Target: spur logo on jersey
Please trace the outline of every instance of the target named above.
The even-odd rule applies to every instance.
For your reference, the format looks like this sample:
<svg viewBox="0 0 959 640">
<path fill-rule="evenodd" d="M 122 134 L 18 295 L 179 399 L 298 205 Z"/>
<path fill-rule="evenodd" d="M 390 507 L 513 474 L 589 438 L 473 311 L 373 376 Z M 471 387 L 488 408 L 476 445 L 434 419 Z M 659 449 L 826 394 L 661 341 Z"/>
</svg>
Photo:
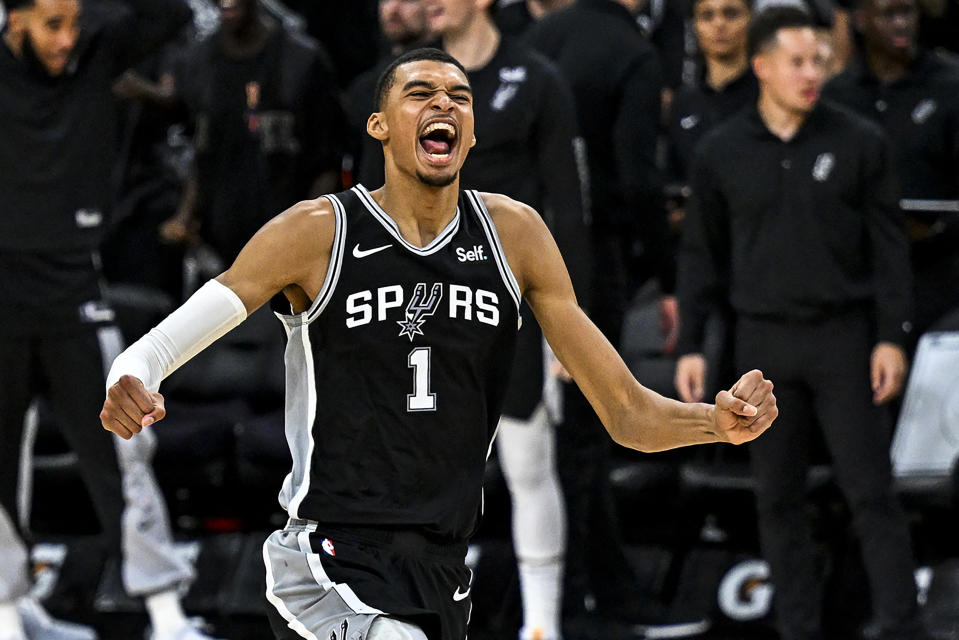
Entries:
<svg viewBox="0 0 959 640">
<path fill-rule="evenodd" d="M 438 307 L 443 295 L 442 285 L 436 282 L 432 287 L 429 297 L 426 296 L 426 283 L 418 283 L 415 288 L 413 297 L 405 309 L 405 320 L 396 322 L 401 326 L 399 337 L 408 336 L 411 342 L 416 335 L 424 335 L 421 328 L 427 317 L 432 316 Z"/>
<path fill-rule="evenodd" d="M 498 326 L 500 318 L 498 295 L 493 292 L 455 284 L 434 283 L 430 285 L 421 282 L 415 285 L 409 298 L 402 285 L 392 285 L 351 293 L 346 300 L 346 327 L 353 329 L 376 322 L 395 321 L 401 328 L 399 337 L 407 337 L 412 341 L 416 335 L 425 335 L 424 330 L 428 318 L 445 310 L 448 317 L 455 320 L 475 321 L 492 326 Z"/>
</svg>

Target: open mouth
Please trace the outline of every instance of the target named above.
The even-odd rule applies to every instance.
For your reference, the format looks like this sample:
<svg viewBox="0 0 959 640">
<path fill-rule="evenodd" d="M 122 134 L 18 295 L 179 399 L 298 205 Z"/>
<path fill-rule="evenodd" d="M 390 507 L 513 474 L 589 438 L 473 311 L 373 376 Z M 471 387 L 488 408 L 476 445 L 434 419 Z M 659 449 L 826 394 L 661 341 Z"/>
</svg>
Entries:
<svg viewBox="0 0 959 640">
<path fill-rule="evenodd" d="M 451 155 L 456 146 L 458 137 L 456 128 L 453 124 L 446 122 L 434 122 L 429 124 L 424 128 L 419 137 L 419 144 L 430 158 L 437 160 L 445 160 Z"/>
</svg>

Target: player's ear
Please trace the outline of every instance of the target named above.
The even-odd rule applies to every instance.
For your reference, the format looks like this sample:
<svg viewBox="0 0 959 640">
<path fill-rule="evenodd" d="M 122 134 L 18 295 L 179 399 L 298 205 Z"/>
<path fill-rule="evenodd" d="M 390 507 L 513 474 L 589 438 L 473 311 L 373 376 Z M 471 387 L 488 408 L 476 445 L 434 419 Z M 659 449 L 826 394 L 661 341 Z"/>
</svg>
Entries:
<svg viewBox="0 0 959 640">
<path fill-rule="evenodd" d="M 389 132 L 388 125 L 386 121 L 385 113 L 381 112 L 374 112 L 369 116 L 367 123 L 367 133 L 376 140 L 383 141 L 387 139 Z"/>
<path fill-rule="evenodd" d="M 477 140 L 475 136 L 476 135 L 473 135 L 471 140 L 470 147 L 471 148 L 475 147 Z"/>
</svg>

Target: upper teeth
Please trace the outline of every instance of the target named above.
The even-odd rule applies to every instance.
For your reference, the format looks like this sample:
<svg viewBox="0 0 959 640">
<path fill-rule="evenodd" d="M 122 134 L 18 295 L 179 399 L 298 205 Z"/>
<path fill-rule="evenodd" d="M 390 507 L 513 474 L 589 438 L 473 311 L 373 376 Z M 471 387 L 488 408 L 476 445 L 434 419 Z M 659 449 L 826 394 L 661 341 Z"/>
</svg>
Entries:
<svg viewBox="0 0 959 640">
<path fill-rule="evenodd" d="M 455 127 L 448 123 L 442 122 L 436 122 L 427 126 L 423 134 L 424 136 L 428 135 L 434 131 L 441 130 L 447 131 L 451 135 L 455 135 Z"/>
</svg>

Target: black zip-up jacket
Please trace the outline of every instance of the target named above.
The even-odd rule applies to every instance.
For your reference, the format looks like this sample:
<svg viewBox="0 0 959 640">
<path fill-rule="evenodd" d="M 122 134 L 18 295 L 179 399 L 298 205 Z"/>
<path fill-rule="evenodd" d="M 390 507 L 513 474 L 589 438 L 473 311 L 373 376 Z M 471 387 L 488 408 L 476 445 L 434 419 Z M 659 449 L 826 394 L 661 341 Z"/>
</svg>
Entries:
<svg viewBox="0 0 959 640">
<path fill-rule="evenodd" d="M 959 250 L 959 69 L 933 53 L 924 52 L 919 55 L 910 71 L 899 80 L 888 85 L 881 84 L 863 60 L 859 59 L 825 86 L 824 95 L 837 101 L 878 124 L 891 141 L 902 188 L 900 204 L 907 215 L 924 224 L 940 224 L 940 237 L 934 241 L 922 243 L 923 258 L 929 258 L 929 250 L 952 255 Z"/>
<path fill-rule="evenodd" d="M 692 194 L 687 212 L 679 264 L 680 354 L 702 352 L 704 326 L 710 311 L 727 298 L 736 314 L 797 322 L 815 321 L 835 313 L 862 308 L 874 314 L 877 340 L 903 344 L 911 327 L 911 277 L 905 219 L 897 205 L 898 187 L 888 142 L 875 125 L 831 103 L 819 102 L 791 140 L 785 143 L 767 129 L 755 104 L 709 133 L 699 147 L 691 178 Z"/>
<path fill-rule="evenodd" d="M 113 176 L 118 149 L 117 103 L 110 88 L 116 77 L 165 42 L 190 20 L 191 10 L 180 0 L 126 0 L 124 10 L 106 14 L 97 7 L 86 7 L 80 37 L 65 72 L 57 77 L 51 77 L 28 48 L 19 59 L 0 41 L 0 218 L 0 250 L 33 251 L 83 250 L 96 248 L 101 240 L 114 191 Z"/>
<path fill-rule="evenodd" d="M 672 291 L 672 265 L 664 262 L 667 232 L 662 173 L 657 163 L 656 152 L 661 114 L 662 69 L 655 50 L 642 35 L 632 15 L 620 4 L 612 0 L 579 0 L 573 5 L 544 17 L 530 28 L 525 40 L 556 63 L 572 88 L 580 130 L 586 143 L 589 171 L 592 220 L 596 230 L 637 233 L 649 262 L 657 272 L 665 289 Z"/>
</svg>

